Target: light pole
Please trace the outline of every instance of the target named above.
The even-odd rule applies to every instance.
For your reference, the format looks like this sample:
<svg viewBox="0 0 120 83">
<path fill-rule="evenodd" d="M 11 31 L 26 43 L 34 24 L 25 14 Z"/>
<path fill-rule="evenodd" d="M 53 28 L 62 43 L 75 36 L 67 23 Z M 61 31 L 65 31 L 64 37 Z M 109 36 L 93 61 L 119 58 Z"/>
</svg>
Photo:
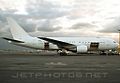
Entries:
<svg viewBox="0 0 120 83">
<path fill-rule="evenodd" d="M 120 29 L 118 29 L 118 34 L 119 32 L 118 38 L 118 42 L 119 44 L 117 50 L 120 55 Z"/>
<path fill-rule="evenodd" d="M 118 39 L 119 42 L 118 51 L 120 54 L 120 30 L 118 30 L 119 32 L 119 41 Z"/>
</svg>

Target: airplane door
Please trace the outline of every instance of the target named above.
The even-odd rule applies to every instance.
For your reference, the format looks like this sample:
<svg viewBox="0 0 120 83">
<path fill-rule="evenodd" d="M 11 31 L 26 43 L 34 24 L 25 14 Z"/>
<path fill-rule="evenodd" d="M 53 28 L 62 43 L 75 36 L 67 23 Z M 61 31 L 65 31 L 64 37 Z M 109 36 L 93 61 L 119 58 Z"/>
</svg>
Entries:
<svg viewBox="0 0 120 83">
<path fill-rule="evenodd" d="M 91 42 L 90 46 L 90 50 L 98 50 L 99 44 L 98 42 Z"/>
<path fill-rule="evenodd" d="M 45 49 L 49 49 L 49 42 L 44 42 L 44 47 Z"/>
</svg>

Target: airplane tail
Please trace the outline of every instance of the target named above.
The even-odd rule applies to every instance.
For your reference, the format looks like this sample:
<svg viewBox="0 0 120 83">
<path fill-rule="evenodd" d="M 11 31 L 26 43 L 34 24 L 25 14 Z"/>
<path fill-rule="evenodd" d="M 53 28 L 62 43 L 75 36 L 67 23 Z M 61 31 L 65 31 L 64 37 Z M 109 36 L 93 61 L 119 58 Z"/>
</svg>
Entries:
<svg viewBox="0 0 120 83">
<path fill-rule="evenodd" d="M 30 37 L 27 33 L 27 31 L 26 33 L 22 27 L 18 25 L 16 21 L 9 17 L 7 17 L 8 24 L 10 25 L 10 30 L 12 35 L 14 39 L 21 40 L 22 40 L 26 37 Z"/>
</svg>

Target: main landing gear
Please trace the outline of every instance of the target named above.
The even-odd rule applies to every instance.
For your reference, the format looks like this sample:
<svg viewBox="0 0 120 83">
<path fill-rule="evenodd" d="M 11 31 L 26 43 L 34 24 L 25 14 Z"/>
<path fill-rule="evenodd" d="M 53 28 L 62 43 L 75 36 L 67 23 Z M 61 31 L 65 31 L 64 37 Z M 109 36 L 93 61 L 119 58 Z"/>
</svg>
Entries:
<svg viewBox="0 0 120 83">
<path fill-rule="evenodd" d="M 59 50 L 57 51 L 60 56 L 64 56 L 68 54 L 67 51 L 68 50 Z"/>
<path fill-rule="evenodd" d="M 101 55 L 105 55 L 108 54 L 104 51 L 101 51 L 100 54 Z"/>
</svg>

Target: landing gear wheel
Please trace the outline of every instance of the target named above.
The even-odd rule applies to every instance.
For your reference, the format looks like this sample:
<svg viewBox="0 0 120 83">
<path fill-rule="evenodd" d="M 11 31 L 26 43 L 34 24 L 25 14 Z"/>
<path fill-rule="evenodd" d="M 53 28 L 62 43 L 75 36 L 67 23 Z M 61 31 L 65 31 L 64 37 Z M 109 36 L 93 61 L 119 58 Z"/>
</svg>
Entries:
<svg viewBox="0 0 120 83">
<path fill-rule="evenodd" d="M 60 56 L 64 56 L 68 54 L 64 52 L 60 52 L 60 54 L 59 52 Z"/>
<path fill-rule="evenodd" d="M 106 53 L 107 52 L 104 51 L 100 52 L 100 55 L 106 55 Z"/>
</svg>

